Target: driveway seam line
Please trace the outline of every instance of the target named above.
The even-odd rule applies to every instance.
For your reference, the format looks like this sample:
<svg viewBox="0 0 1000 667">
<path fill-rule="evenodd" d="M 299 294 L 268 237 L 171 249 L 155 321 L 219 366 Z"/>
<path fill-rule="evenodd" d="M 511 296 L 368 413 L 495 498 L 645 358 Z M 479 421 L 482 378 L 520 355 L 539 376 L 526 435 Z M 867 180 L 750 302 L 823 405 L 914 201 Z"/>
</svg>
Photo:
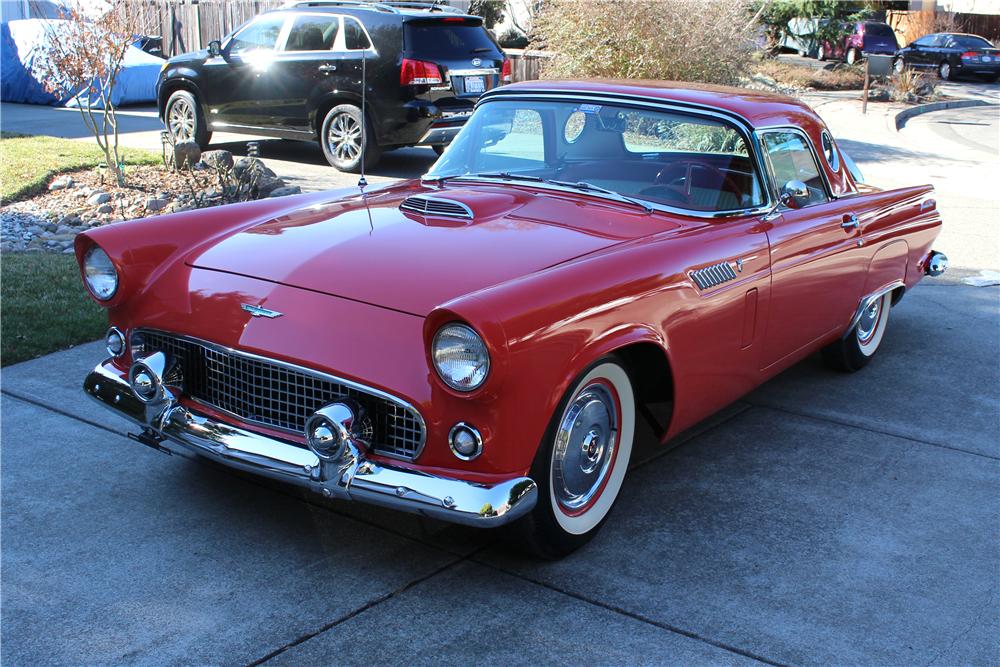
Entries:
<svg viewBox="0 0 1000 667">
<path fill-rule="evenodd" d="M 804 418 L 838 425 L 905 440 L 946 450 L 996 461 L 1000 461 L 1000 457 L 934 442 L 920 439 L 915 437 L 883 430 L 839 420 L 824 416 L 800 412 L 786 408 L 764 403 L 754 403 L 752 406 L 786 413 Z"/>
<path fill-rule="evenodd" d="M 672 633 L 680 635 L 753 660 L 774 667 L 787 667 L 785 663 L 781 663 L 740 648 L 700 635 L 693 631 L 688 630 L 666 623 L 648 618 L 642 615 L 611 604 L 592 599 L 588 597 L 527 576 L 475 558 L 477 552 L 469 556 L 471 562 L 487 567 L 572 598 Z"/>
<path fill-rule="evenodd" d="M 19 394 L 3 388 L 0 393 L 15 399 L 55 413 L 65 417 L 79 421 L 116 435 L 123 437 L 127 437 L 125 433 L 113 429 L 107 426 L 81 417 L 44 403 L 37 399 Z"/>
<path fill-rule="evenodd" d="M 402 594 L 416 586 L 429 580 L 459 564 L 470 559 L 474 555 L 486 547 L 465 556 L 459 557 L 448 562 L 427 574 L 417 578 L 392 591 L 381 595 L 353 610 L 322 626 L 315 631 L 302 635 L 269 653 L 261 658 L 246 664 L 246 667 L 256 667 L 309 640 L 389 600 Z"/>
</svg>

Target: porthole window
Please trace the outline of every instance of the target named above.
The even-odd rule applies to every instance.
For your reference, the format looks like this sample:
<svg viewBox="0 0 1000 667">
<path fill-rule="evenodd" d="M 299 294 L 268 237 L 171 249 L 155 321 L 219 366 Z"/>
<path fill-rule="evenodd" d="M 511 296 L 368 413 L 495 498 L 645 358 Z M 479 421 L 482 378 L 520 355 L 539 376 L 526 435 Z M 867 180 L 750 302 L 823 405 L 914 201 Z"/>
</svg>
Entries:
<svg viewBox="0 0 1000 667">
<path fill-rule="evenodd" d="M 827 132 L 823 132 L 821 137 L 822 143 L 822 151 L 825 159 L 833 172 L 838 172 L 840 167 L 839 157 L 833 141 L 831 137 Z"/>
<path fill-rule="evenodd" d="M 583 131 L 586 123 L 586 115 L 581 111 L 577 110 L 569 115 L 564 126 L 564 139 L 569 143 L 573 143 L 579 138 Z"/>
</svg>

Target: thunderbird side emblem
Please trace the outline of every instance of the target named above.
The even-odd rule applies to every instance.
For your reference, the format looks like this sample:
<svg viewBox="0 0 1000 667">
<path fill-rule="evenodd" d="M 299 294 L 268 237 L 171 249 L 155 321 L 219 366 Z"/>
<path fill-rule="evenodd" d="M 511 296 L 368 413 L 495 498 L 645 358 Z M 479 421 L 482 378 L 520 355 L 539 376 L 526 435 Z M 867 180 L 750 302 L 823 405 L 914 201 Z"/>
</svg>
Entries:
<svg viewBox="0 0 1000 667">
<path fill-rule="evenodd" d="M 471 62 L 472 66 L 476 67 L 480 67 L 483 61 L 479 58 L 473 58 Z"/>
<path fill-rule="evenodd" d="M 249 313 L 254 317 L 265 317 L 273 319 L 274 318 L 281 317 L 283 313 L 271 310 L 259 306 L 243 303 L 240 308 Z"/>
</svg>

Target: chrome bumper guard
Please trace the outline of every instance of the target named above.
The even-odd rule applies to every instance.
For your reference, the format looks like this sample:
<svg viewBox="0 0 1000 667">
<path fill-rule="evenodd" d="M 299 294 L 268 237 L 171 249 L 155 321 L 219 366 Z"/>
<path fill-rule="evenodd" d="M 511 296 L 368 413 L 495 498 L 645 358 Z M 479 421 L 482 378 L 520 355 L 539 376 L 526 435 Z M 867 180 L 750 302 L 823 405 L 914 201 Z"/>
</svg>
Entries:
<svg viewBox="0 0 1000 667">
<path fill-rule="evenodd" d="M 153 403 L 141 402 L 124 377 L 107 361 L 88 374 L 84 384 L 84 391 L 99 403 L 144 428 L 139 440 L 170 451 L 177 445 L 228 466 L 308 488 L 324 496 L 370 503 L 428 516 L 449 522 L 478 527 L 493 527 L 509 523 L 531 510 L 537 501 L 537 485 L 528 477 L 519 477 L 491 486 L 432 475 L 400 466 L 371 461 L 353 445 L 348 445 L 340 459 L 333 461 L 322 460 L 308 449 L 222 422 L 181 405 L 172 397 Z"/>
</svg>

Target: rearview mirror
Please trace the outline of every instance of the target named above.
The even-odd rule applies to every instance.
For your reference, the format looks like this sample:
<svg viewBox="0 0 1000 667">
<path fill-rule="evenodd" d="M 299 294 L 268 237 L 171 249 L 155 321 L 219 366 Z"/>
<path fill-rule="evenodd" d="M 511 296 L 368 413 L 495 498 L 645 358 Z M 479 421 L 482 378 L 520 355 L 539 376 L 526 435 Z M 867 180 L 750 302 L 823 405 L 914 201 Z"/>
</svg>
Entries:
<svg viewBox="0 0 1000 667">
<path fill-rule="evenodd" d="M 797 209 L 803 207 L 808 203 L 810 196 L 809 190 L 805 183 L 797 180 L 790 180 L 781 188 L 780 199 L 781 203 L 791 209 Z"/>
<path fill-rule="evenodd" d="M 222 52 L 221 43 L 219 40 L 214 40 L 208 43 L 208 52 L 211 57 L 215 57 L 220 56 Z"/>
</svg>

